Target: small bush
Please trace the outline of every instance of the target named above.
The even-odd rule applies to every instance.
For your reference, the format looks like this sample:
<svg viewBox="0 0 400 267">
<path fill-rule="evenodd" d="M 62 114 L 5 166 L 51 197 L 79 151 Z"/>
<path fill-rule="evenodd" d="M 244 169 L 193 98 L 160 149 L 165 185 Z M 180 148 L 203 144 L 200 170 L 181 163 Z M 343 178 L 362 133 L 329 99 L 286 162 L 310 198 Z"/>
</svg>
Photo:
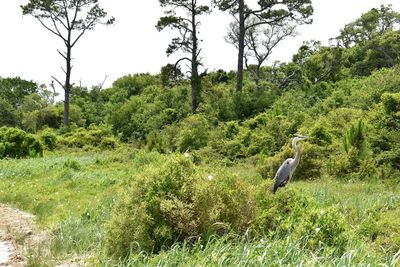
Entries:
<svg viewBox="0 0 400 267">
<path fill-rule="evenodd" d="M 400 250 L 400 210 L 399 209 L 395 210 L 387 211 L 382 214 L 380 219 L 377 223 L 378 226 L 377 235 L 375 242 L 378 249 L 383 248 L 389 251 L 394 254 Z"/>
<path fill-rule="evenodd" d="M 64 167 L 68 168 L 66 169 L 71 169 L 76 171 L 81 170 L 81 165 L 78 161 L 74 160 L 71 160 L 69 159 L 64 162 Z"/>
<path fill-rule="evenodd" d="M 181 234 L 181 239 L 196 234 L 194 231 L 196 224 L 194 215 L 192 211 L 191 198 L 193 191 L 193 180 L 194 166 L 190 161 L 182 157 L 172 159 L 160 169 L 148 174 L 147 177 L 137 177 L 130 188 L 124 193 L 114 210 L 112 218 L 106 229 L 106 249 L 108 254 L 117 258 L 126 256 L 132 252 L 149 251 L 158 251 L 164 246 L 171 246 Z M 171 224 L 173 221 L 178 222 L 180 226 Z"/>
<path fill-rule="evenodd" d="M 70 132 L 65 133 L 59 140 L 59 144 L 67 147 L 76 148 L 84 148 L 98 147 L 104 149 L 113 149 L 117 146 L 118 142 L 113 136 L 110 129 L 102 127 L 96 126 L 92 126 L 91 128 L 87 129 L 82 128 L 78 128 Z"/>
<path fill-rule="evenodd" d="M 346 248 L 348 241 L 348 237 L 346 232 L 348 228 L 343 215 L 334 207 L 331 207 L 325 210 L 315 209 L 308 210 L 303 218 L 300 227 L 297 229 L 299 236 L 306 237 L 306 246 L 313 250 L 320 248 L 331 250 L 339 255 L 343 254 Z"/>
<path fill-rule="evenodd" d="M 49 129 L 46 129 L 38 133 L 38 135 L 42 142 L 46 147 L 47 149 L 52 151 L 53 150 L 57 147 L 57 136 L 53 131 Z"/>
<path fill-rule="evenodd" d="M 31 134 L 29 134 L 22 130 L 16 128 L 0 127 L 0 158 L 10 157 L 11 158 L 15 158 L 34 157 L 43 155 L 43 147 L 41 143 L 38 138 Z"/>
<path fill-rule="evenodd" d="M 183 152 L 187 150 L 195 150 L 203 147 L 207 145 L 208 137 L 208 129 L 209 127 L 207 119 L 201 115 L 192 115 L 183 120 L 181 124 L 181 128 L 177 142 L 177 146 L 179 151 Z"/>
<path fill-rule="evenodd" d="M 304 197 L 297 191 L 290 188 L 280 191 L 276 194 L 272 194 L 271 190 L 272 188 L 272 182 L 267 183 L 266 192 L 260 192 L 258 198 L 257 216 L 252 225 L 256 232 L 262 235 L 286 236 L 297 224 L 301 219 L 301 218 L 306 212 L 311 203 L 308 199 Z"/>
<path fill-rule="evenodd" d="M 157 252 L 164 248 L 168 248 L 176 242 L 192 239 L 204 239 L 213 234 L 222 234 L 229 231 L 244 232 L 250 221 L 254 216 L 255 198 L 253 193 L 254 189 L 251 185 L 239 177 L 221 171 L 211 175 L 200 170 L 187 158 L 179 155 L 171 158 L 158 169 L 141 177 L 137 177 L 131 186 L 123 194 L 113 213 L 112 218 L 106 228 L 106 250 L 108 254 L 118 258 L 125 257 L 131 253 L 137 253 L 142 251 Z"/>
</svg>

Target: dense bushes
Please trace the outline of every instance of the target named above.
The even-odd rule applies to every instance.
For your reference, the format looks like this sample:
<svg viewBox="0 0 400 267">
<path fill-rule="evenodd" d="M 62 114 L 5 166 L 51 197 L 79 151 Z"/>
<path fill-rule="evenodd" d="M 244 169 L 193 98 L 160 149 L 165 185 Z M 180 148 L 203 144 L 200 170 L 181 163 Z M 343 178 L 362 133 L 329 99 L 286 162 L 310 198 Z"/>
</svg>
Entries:
<svg viewBox="0 0 400 267">
<path fill-rule="evenodd" d="M 160 168 L 151 170 L 143 176 L 135 177 L 131 185 L 122 195 L 118 203 L 114 209 L 112 217 L 106 228 L 106 252 L 116 258 L 123 258 L 132 253 L 138 253 L 142 251 L 157 252 L 163 249 L 167 249 L 176 242 L 200 242 L 212 236 L 232 233 L 243 234 L 249 230 L 252 237 L 258 237 L 266 235 L 278 237 L 282 237 L 292 233 L 300 237 L 308 235 L 309 239 L 305 241 L 311 249 L 322 242 L 330 249 L 340 245 L 340 250 L 346 246 L 346 228 L 342 216 L 338 210 L 319 211 L 311 200 L 303 197 L 296 191 L 290 189 L 279 192 L 274 196 L 271 191 L 272 183 L 241 177 L 222 169 L 211 173 L 207 170 L 195 166 L 190 159 L 179 155 L 173 155 Z M 319 228 L 316 235 L 309 229 Z M 301 225 L 305 219 L 309 220 L 309 224 Z"/>
<path fill-rule="evenodd" d="M 106 127 L 91 126 L 89 129 L 79 128 L 67 132 L 60 136 L 57 141 L 60 146 L 75 148 L 85 148 L 98 147 L 104 149 L 113 149 L 118 145 L 118 141 L 113 136 L 111 130 Z"/>
<path fill-rule="evenodd" d="M 0 127 L 0 159 L 5 157 L 16 158 L 42 156 L 43 152 L 43 148 L 41 143 L 38 138 L 19 129 L 14 128 Z"/>
<path fill-rule="evenodd" d="M 183 152 L 187 150 L 195 150 L 203 147 L 207 145 L 208 137 L 208 131 L 209 125 L 207 120 L 204 116 L 198 115 L 194 115 L 189 117 L 188 117 L 180 123 L 180 130 L 179 135 L 177 141 L 177 146 L 179 151 Z"/>
<path fill-rule="evenodd" d="M 57 148 L 57 137 L 56 133 L 52 130 L 48 128 L 38 133 L 38 135 L 42 142 L 48 150 L 53 150 Z"/>
<path fill-rule="evenodd" d="M 159 169 L 155 170 L 144 177 L 137 177 L 131 186 L 124 194 L 113 212 L 113 216 L 107 228 L 106 248 L 109 254 L 118 257 L 127 256 L 130 252 L 151 251 L 156 252 L 163 248 L 170 247 L 174 242 L 192 238 L 204 238 L 214 233 L 224 233 L 231 230 L 241 231 L 246 227 L 252 217 L 254 198 L 249 186 L 246 182 L 222 172 L 214 177 L 202 172 L 188 159 L 179 155 L 171 158 Z"/>
</svg>

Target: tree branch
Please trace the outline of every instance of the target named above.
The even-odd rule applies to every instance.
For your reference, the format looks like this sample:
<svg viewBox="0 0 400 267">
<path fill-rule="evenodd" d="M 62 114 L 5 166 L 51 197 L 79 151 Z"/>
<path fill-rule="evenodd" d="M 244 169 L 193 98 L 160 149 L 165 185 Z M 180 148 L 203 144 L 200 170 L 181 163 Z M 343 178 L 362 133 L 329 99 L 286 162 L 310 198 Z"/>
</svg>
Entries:
<svg viewBox="0 0 400 267">
<path fill-rule="evenodd" d="M 50 77 L 55 80 L 63 89 L 65 89 L 64 85 L 56 78 L 53 76 Z"/>
</svg>

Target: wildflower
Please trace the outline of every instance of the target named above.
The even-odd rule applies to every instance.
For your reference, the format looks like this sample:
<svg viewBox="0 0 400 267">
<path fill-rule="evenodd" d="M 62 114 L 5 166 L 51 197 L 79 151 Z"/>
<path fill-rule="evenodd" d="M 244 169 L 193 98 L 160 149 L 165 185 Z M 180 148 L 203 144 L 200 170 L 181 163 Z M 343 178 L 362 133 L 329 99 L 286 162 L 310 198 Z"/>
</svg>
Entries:
<svg viewBox="0 0 400 267">
<path fill-rule="evenodd" d="M 190 156 L 189 153 L 185 152 L 184 155 L 185 158 L 188 158 Z"/>
<path fill-rule="evenodd" d="M 320 231 L 320 228 L 317 227 L 315 230 L 317 233 Z"/>
<path fill-rule="evenodd" d="M 211 180 L 215 178 L 211 175 L 210 175 L 207 177 L 210 182 Z"/>
</svg>

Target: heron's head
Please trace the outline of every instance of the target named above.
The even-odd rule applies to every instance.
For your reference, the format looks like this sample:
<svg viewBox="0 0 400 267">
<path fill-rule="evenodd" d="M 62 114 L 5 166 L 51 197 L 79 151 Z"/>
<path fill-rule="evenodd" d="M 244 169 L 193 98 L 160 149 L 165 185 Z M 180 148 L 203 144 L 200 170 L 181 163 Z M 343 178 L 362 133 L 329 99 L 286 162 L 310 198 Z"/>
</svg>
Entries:
<svg viewBox="0 0 400 267">
<path fill-rule="evenodd" d="M 307 136 L 298 135 L 294 135 L 294 138 L 292 140 L 292 146 L 295 146 L 298 141 L 300 141 L 305 140 L 311 138 Z"/>
</svg>

